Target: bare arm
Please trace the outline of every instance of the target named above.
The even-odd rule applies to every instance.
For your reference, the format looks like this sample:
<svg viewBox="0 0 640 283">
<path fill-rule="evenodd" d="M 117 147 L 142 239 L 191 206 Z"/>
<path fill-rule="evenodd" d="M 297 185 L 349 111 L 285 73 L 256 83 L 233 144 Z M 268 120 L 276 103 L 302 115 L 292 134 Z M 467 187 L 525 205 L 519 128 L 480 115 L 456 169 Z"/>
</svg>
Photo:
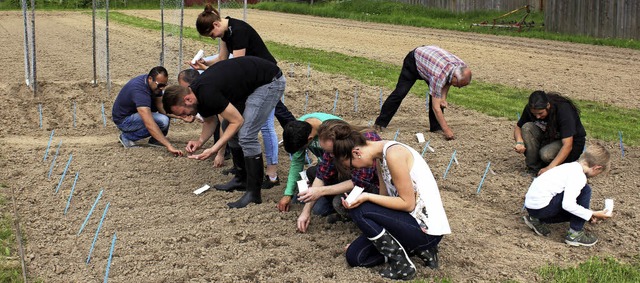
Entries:
<svg viewBox="0 0 640 283">
<path fill-rule="evenodd" d="M 182 151 L 175 149 L 164 135 L 154 120 L 152 114 L 150 107 L 137 107 L 138 113 L 142 119 L 145 126 L 153 138 L 155 139 L 167 148 L 167 150 L 175 155 L 182 156 Z"/>
<path fill-rule="evenodd" d="M 445 85 L 441 92 L 442 98 L 431 97 L 432 101 L 432 110 L 435 115 L 436 119 L 442 128 L 444 135 L 446 139 L 450 140 L 455 138 L 454 133 L 448 125 L 444 117 L 442 110 L 442 108 L 446 108 L 448 105 L 446 99 L 447 93 L 450 85 Z"/>
<path fill-rule="evenodd" d="M 526 148 L 523 141 L 522 133 L 522 129 L 516 124 L 516 125 L 514 128 L 514 139 L 516 143 L 514 147 L 514 149 L 516 152 L 521 154 L 525 153 Z"/>
</svg>

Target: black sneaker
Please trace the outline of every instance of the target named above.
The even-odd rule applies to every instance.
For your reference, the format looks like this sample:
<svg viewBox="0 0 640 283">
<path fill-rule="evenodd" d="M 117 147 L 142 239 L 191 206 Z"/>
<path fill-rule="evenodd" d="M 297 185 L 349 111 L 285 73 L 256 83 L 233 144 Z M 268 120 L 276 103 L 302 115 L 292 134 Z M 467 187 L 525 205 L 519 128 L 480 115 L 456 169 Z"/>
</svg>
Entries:
<svg viewBox="0 0 640 283">
<path fill-rule="evenodd" d="M 421 252 L 416 255 L 423 261 L 424 265 L 432 269 L 437 269 L 439 266 L 438 255 L 438 251 L 437 247 L 433 247 L 433 248 L 428 249 Z"/>
<path fill-rule="evenodd" d="M 550 234 L 550 231 L 548 227 L 538 219 L 530 216 L 523 216 L 523 219 L 526 225 L 530 228 L 537 234 L 541 236 L 546 236 Z"/>
<path fill-rule="evenodd" d="M 280 185 L 279 176 L 278 178 L 277 176 L 275 181 L 271 181 L 270 177 L 267 175 L 266 174 L 262 185 L 262 189 L 270 189 L 276 186 L 278 186 Z"/>
</svg>

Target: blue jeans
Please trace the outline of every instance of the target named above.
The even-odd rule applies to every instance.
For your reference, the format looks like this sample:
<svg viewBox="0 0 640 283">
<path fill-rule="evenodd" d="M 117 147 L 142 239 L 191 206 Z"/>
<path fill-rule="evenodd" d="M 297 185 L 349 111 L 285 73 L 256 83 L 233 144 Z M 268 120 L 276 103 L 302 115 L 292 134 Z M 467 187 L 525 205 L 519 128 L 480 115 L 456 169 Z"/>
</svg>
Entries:
<svg viewBox="0 0 640 283">
<path fill-rule="evenodd" d="M 241 148 L 245 157 L 255 156 L 262 153 L 262 147 L 258 139 L 258 133 L 267 120 L 274 110 L 276 104 L 280 99 L 284 93 L 286 82 L 285 76 L 283 74 L 280 78 L 274 79 L 271 83 L 258 87 L 247 99 L 245 103 L 245 108 L 243 114 L 244 122 L 238 132 L 228 143 L 231 148 Z M 223 130 L 226 130 L 226 125 L 222 124 Z"/>
<path fill-rule="evenodd" d="M 352 242 L 347 249 L 346 256 L 347 261 L 350 266 L 359 266 L 370 267 L 384 263 L 385 259 L 378 251 L 369 239 L 379 235 L 384 229 L 396 238 L 409 254 L 414 254 L 436 246 L 438 245 L 442 238 L 442 235 L 437 236 L 425 234 L 414 217 L 407 212 L 394 210 L 377 205 L 370 202 L 365 202 L 359 206 L 349 210 L 349 214 L 353 220 L 362 232 L 362 235 Z"/>
<path fill-rule="evenodd" d="M 265 150 L 265 154 L 266 160 L 267 165 L 278 165 L 278 137 L 275 130 L 274 121 L 274 115 L 275 109 L 269 115 L 266 123 L 262 126 L 261 131 Z"/>
<path fill-rule="evenodd" d="M 129 140 L 134 141 L 146 138 L 151 136 L 142 119 L 138 113 L 134 113 L 124 119 L 121 123 L 116 125 L 118 129 L 122 131 L 124 137 Z M 156 112 L 152 112 L 152 116 L 155 122 L 159 127 L 165 137 L 168 132 L 170 124 L 170 118 L 163 114 Z"/>
<path fill-rule="evenodd" d="M 586 220 L 568 212 L 562 208 L 562 203 L 564 196 L 564 192 L 554 196 L 550 202 L 546 207 L 539 209 L 531 209 L 527 208 L 529 215 L 532 217 L 538 218 L 542 223 L 553 223 L 570 222 L 570 228 L 576 231 L 581 231 L 586 223 Z M 576 200 L 577 204 L 585 208 L 589 209 L 590 205 L 591 194 L 592 190 L 588 184 L 584 186 Z"/>
</svg>

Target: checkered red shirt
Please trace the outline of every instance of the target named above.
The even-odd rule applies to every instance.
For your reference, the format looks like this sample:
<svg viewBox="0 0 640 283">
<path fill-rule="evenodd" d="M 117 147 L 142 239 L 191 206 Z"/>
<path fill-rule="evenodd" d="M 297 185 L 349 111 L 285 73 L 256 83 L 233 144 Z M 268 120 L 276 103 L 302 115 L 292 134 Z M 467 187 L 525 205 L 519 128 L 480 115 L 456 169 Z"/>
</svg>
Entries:
<svg viewBox="0 0 640 283">
<path fill-rule="evenodd" d="M 415 49 L 414 55 L 415 57 L 417 70 L 420 75 L 429 84 L 429 93 L 432 97 L 441 98 L 441 90 L 451 79 L 454 70 L 458 67 L 466 67 L 467 65 L 458 57 L 436 46 L 422 46 Z"/>
</svg>

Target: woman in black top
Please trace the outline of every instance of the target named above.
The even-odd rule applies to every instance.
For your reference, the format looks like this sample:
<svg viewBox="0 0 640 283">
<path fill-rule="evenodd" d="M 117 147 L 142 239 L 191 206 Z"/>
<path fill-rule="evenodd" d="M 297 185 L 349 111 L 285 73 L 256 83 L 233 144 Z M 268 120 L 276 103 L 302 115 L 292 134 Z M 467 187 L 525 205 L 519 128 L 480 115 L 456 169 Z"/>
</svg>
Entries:
<svg viewBox="0 0 640 283">
<path fill-rule="evenodd" d="M 586 133 L 579 116 L 580 111 L 569 98 L 553 92 L 535 91 L 530 95 L 529 100 L 514 130 L 515 145 L 514 150 L 525 155 L 525 163 L 532 174 L 539 175 L 556 166 L 565 163 L 576 161 L 583 151 L 586 140 Z"/>
</svg>

